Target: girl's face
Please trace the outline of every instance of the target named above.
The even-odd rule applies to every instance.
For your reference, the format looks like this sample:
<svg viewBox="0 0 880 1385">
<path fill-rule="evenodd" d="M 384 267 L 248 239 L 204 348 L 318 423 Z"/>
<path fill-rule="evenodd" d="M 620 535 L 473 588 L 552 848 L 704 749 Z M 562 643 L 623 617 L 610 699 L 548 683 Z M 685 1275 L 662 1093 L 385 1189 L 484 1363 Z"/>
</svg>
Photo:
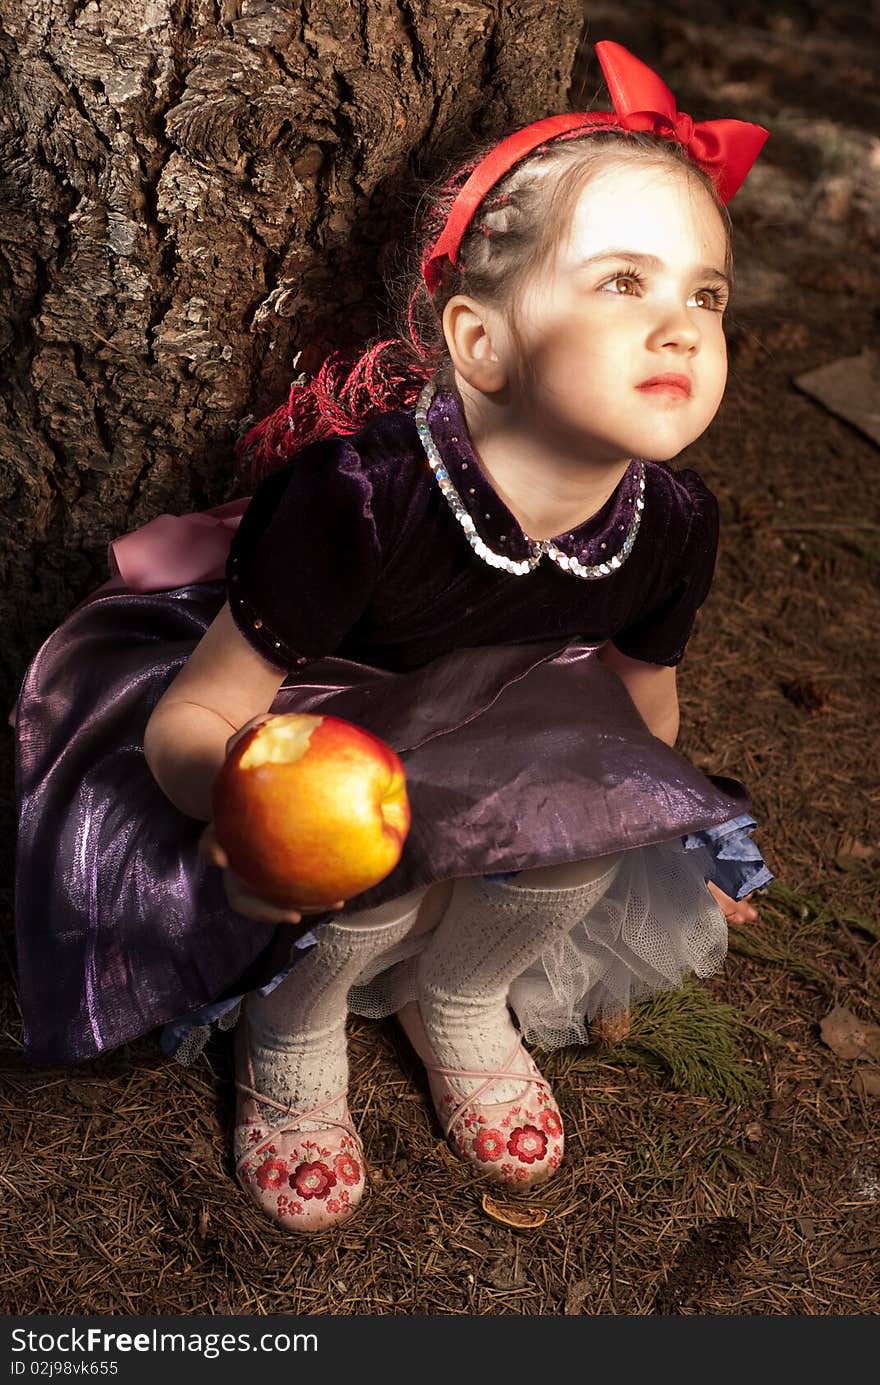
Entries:
<svg viewBox="0 0 880 1385">
<path fill-rule="evenodd" d="M 668 461 L 704 432 L 720 405 L 727 377 L 726 345 L 721 321 L 728 291 L 724 271 L 727 242 L 723 222 L 708 192 L 686 173 L 631 164 L 597 175 L 578 199 L 569 234 L 552 260 L 526 287 L 515 309 L 515 332 L 505 323 L 493 342 L 512 386 L 506 393 L 513 424 L 538 434 L 562 453 L 608 464 L 634 456 Z M 645 382 L 662 375 L 681 376 L 683 388 L 646 387 Z"/>
</svg>

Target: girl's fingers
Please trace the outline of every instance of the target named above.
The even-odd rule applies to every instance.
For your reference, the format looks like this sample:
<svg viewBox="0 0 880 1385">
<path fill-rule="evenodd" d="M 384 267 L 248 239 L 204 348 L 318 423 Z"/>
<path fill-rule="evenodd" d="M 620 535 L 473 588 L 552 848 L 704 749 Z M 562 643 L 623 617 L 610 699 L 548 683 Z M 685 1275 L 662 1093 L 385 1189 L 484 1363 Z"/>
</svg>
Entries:
<svg viewBox="0 0 880 1385">
<path fill-rule="evenodd" d="M 225 850 L 221 847 L 214 834 L 213 824 L 209 823 L 203 832 L 198 843 L 198 852 L 212 863 L 222 868 L 228 866 L 228 858 Z"/>
<path fill-rule="evenodd" d="M 339 900 L 331 904 L 298 908 L 284 908 L 254 894 L 229 866 L 228 856 L 214 835 L 213 823 L 209 823 L 198 840 L 198 853 L 224 871 L 224 884 L 229 904 L 235 911 L 255 920 L 264 922 L 298 924 L 303 921 L 303 915 L 317 915 L 344 908 L 345 900 Z"/>
<path fill-rule="evenodd" d="M 250 893 L 241 887 L 237 877 L 230 870 L 225 875 L 228 899 L 232 908 L 246 917 L 260 922 L 297 924 L 303 921 L 300 911 L 280 908 Z"/>
<path fill-rule="evenodd" d="M 198 854 L 204 857 L 213 863 L 216 863 L 216 855 L 218 848 L 218 844 L 214 836 L 211 823 L 204 830 L 199 838 L 197 846 Z"/>
<path fill-rule="evenodd" d="M 322 906 L 303 906 L 299 908 L 285 908 L 253 894 L 231 870 L 226 870 L 225 875 L 227 894 L 232 908 L 248 917 L 262 922 L 296 924 L 302 923 L 306 915 L 322 915 L 330 910 L 344 907 L 344 901 L 339 901 L 332 905 Z"/>
<path fill-rule="evenodd" d="M 759 916 L 757 911 L 750 903 L 751 893 L 738 902 L 734 900 L 711 881 L 707 882 L 707 888 L 721 908 L 728 923 L 741 924 L 758 921 Z"/>
<path fill-rule="evenodd" d="M 744 900 L 738 902 L 732 910 L 727 915 L 728 921 L 738 924 L 743 924 L 757 921 L 759 917 L 757 911 L 753 906 L 749 905 Z"/>
</svg>

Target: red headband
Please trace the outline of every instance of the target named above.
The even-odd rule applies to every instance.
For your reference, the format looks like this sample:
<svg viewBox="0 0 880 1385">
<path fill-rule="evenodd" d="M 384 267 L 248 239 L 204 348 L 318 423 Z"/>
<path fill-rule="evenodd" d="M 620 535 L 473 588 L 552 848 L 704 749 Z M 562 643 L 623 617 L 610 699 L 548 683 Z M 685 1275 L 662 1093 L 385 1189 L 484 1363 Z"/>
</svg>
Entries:
<svg viewBox="0 0 880 1385">
<path fill-rule="evenodd" d="M 595 48 L 615 111 L 556 115 L 527 125 L 500 142 L 473 171 L 454 202 L 443 231 L 423 262 L 423 277 L 430 293 L 435 291 L 441 279 L 444 259 L 455 265 L 463 237 L 477 209 L 489 191 L 515 165 L 538 147 L 574 130 L 602 127 L 649 131 L 682 144 L 691 160 L 712 178 L 722 203 L 727 203 L 741 185 L 770 133 L 760 126 L 730 118 L 696 123 L 688 114 L 677 110 L 674 96 L 657 75 L 621 45 L 610 41 L 599 41 Z"/>
</svg>

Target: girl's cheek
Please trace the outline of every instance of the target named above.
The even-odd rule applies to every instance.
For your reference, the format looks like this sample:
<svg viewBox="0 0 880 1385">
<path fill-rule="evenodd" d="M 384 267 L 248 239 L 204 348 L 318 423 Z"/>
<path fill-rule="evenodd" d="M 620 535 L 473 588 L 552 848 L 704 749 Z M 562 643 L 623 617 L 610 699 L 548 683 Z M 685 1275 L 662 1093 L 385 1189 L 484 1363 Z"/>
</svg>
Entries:
<svg viewBox="0 0 880 1385">
<path fill-rule="evenodd" d="M 711 352 L 714 366 L 723 387 L 726 382 L 728 370 L 728 363 L 727 344 L 723 332 L 719 328 L 719 334 L 716 340 L 712 345 Z"/>
<path fill-rule="evenodd" d="M 726 386 L 728 375 L 728 357 L 725 343 L 722 349 L 721 354 L 720 367 L 721 385 L 722 393 Z"/>
</svg>

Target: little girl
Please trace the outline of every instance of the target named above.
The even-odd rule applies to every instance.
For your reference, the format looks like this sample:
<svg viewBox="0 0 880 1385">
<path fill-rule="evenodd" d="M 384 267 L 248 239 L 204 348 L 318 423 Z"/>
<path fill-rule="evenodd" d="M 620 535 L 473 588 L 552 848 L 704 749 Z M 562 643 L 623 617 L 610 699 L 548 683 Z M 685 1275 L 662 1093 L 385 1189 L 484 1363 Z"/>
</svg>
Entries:
<svg viewBox="0 0 880 1385">
<path fill-rule="evenodd" d="M 772 878 L 749 838 L 748 796 L 738 781 L 706 777 L 677 752 L 676 668 L 712 579 L 718 536 L 717 503 L 697 473 L 668 466 L 714 419 L 727 382 L 723 316 L 731 279 L 727 203 L 760 151 L 767 132 L 733 119 L 695 125 L 657 76 L 616 43 L 597 44 L 615 112 L 559 115 L 521 129 L 459 170 L 436 193 L 423 228 L 420 284 L 409 301 L 409 342 L 381 343 L 340 383 L 332 362 L 244 441 L 261 479 L 252 499 L 177 520 L 165 516 L 113 545 L 114 576 L 49 638 L 26 673 L 18 708 L 19 839 L 17 921 L 27 1054 L 38 1062 L 78 1061 L 164 1025 L 164 1047 L 193 1053 L 212 1022 L 236 1026 L 236 1171 L 246 1191 L 283 1228 L 310 1232 L 344 1221 L 364 1193 L 367 1160 L 347 1105 L 346 1013 L 395 1014 L 426 1066 L 439 1121 L 456 1154 L 486 1176 L 516 1189 L 550 1177 L 564 1156 L 561 1112 L 521 1038 L 546 1048 L 587 1040 L 586 1021 L 721 965 L 727 921 L 756 918 L 748 897 Z M 212 783 L 235 736 L 271 711 L 343 716 L 389 741 L 405 764 L 414 822 L 399 866 L 378 886 L 309 919 L 253 897 L 231 871 L 210 827 Z"/>
</svg>

